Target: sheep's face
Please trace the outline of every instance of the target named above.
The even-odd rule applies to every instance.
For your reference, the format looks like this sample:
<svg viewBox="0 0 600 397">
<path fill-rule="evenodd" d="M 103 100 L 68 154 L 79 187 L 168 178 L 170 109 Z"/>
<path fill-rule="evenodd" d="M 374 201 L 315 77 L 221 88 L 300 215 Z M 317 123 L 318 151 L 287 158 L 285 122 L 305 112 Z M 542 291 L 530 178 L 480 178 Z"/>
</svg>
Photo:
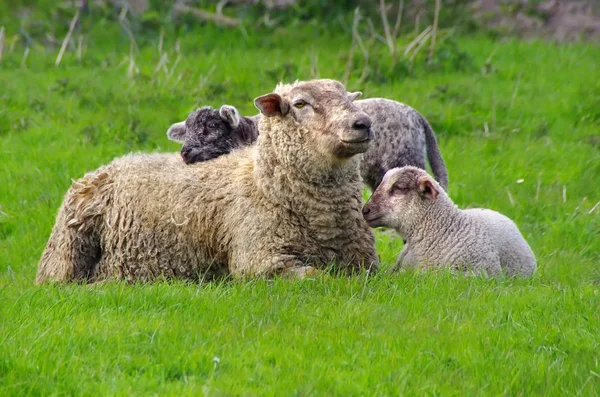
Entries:
<svg viewBox="0 0 600 397">
<path fill-rule="evenodd" d="M 230 152 L 239 145 L 243 139 L 242 135 L 246 134 L 248 126 L 241 123 L 241 117 L 236 108 L 224 104 L 218 111 L 208 107 L 203 107 L 191 113 L 185 121 L 173 124 L 166 133 L 170 140 L 182 143 L 181 155 L 184 161 L 188 164 L 210 160 Z"/>
<path fill-rule="evenodd" d="M 264 116 L 285 118 L 292 117 L 310 136 L 306 137 L 322 155 L 329 157 L 333 156 L 338 159 L 347 159 L 359 153 L 364 153 L 368 148 L 373 136 L 371 128 L 371 119 L 363 112 L 359 110 L 353 102 L 361 93 L 348 93 L 343 85 L 339 81 L 323 79 L 304 82 L 298 82 L 291 85 L 279 85 L 273 93 L 265 95 L 256 99 L 255 104 Z"/>
<path fill-rule="evenodd" d="M 378 227 L 385 226 L 394 228 L 400 232 L 404 231 L 412 224 L 419 221 L 428 209 L 428 204 L 433 200 L 437 200 L 441 190 L 438 184 L 424 170 L 410 166 L 395 168 L 388 171 L 382 181 L 363 208 L 363 216 L 371 227 Z"/>
</svg>

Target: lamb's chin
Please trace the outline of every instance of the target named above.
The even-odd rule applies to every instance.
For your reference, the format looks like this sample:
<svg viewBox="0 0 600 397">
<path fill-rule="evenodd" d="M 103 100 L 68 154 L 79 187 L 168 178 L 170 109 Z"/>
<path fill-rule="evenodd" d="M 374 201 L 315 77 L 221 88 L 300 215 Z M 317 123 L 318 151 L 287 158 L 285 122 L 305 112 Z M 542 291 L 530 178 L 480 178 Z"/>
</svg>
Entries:
<svg viewBox="0 0 600 397">
<path fill-rule="evenodd" d="M 368 225 L 372 228 L 382 227 L 386 227 L 387 226 L 383 221 L 383 216 L 381 216 L 377 217 L 368 219 L 365 219 Z"/>
</svg>

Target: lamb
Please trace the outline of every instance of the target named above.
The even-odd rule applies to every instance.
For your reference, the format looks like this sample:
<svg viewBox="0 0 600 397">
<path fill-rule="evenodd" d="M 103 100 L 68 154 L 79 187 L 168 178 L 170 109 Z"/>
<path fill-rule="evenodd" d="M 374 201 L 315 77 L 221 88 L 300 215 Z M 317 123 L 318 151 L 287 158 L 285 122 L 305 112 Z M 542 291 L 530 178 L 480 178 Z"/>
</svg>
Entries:
<svg viewBox="0 0 600 397">
<path fill-rule="evenodd" d="M 370 149 L 364 154 L 361 166 L 361 174 L 366 184 L 374 191 L 381 181 L 386 171 L 392 168 L 411 165 L 424 169 L 426 164 L 425 153 L 427 153 L 430 165 L 436 178 L 444 189 L 448 187 L 448 174 L 444 161 L 440 153 L 434 133 L 429 124 L 421 114 L 411 107 L 389 99 L 375 98 L 355 102 L 359 109 L 368 114 L 372 120 L 372 126 L 375 137 Z M 173 124 L 167 132 L 169 139 L 183 143 L 181 154 L 187 164 L 209 160 L 236 148 L 251 144 L 255 141 L 258 134 L 256 126 L 259 116 L 248 118 L 241 117 L 236 108 L 228 105 L 223 105 L 219 111 L 206 107 L 190 114 L 186 121 Z M 235 128 L 236 121 L 229 123 L 229 127 L 219 127 L 218 132 L 215 128 L 211 129 L 204 120 L 240 120 Z M 246 139 L 229 139 L 232 134 Z M 254 132 L 249 132 L 254 125 Z M 212 121 L 213 126 L 218 124 Z M 224 113 L 230 115 L 224 117 Z"/>
<path fill-rule="evenodd" d="M 393 269 L 416 267 L 431 268 L 448 267 L 455 270 L 472 272 L 478 274 L 497 275 L 502 272 L 508 276 L 529 276 L 536 270 L 536 258 L 513 221 L 500 213 L 487 209 L 458 209 L 441 187 L 423 170 L 415 167 L 408 166 L 387 171 L 382 182 L 363 208 L 363 215 L 371 227 L 389 226 L 407 241 Z"/>
<path fill-rule="evenodd" d="M 209 160 L 231 152 L 235 148 L 246 146 L 249 142 L 254 143 L 258 136 L 258 116 L 253 119 L 241 116 L 235 107 L 224 105 L 217 111 L 208 106 L 203 107 L 191 113 L 185 121 L 173 124 L 167 132 L 168 138 L 174 141 L 185 143 L 181 150 L 181 155 L 184 161 L 189 164 Z"/>
<path fill-rule="evenodd" d="M 181 278 L 191 280 L 208 280 L 225 275 L 266 277 L 275 275 L 304 277 L 332 265 L 341 273 L 354 273 L 366 269 L 377 270 L 378 264 L 372 231 L 362 216 L 362 186 L 359 171 L 360 154 L 367 150 L 372 139 L 369 117 L 352 103 L 354 96 L 348 93 L 342 84 L 331 79 L 277 85 L 275 92 L 255 98 L 255 104 L 262 113 L 257 144 L 207 162 L 187 166 L 177 154 L 129 154 L 75 181 L 66 195 L 38 268 L 37 281 L 82 282 L 114 278 L 135 281 Z"/>
</svg>

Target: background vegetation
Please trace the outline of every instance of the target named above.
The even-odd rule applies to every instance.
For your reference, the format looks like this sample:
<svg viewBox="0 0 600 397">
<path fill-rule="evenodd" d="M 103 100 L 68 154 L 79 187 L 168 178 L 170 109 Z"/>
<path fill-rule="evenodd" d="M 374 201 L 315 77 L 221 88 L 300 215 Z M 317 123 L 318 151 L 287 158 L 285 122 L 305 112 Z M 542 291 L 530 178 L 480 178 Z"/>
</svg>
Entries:
<svg viewBox="0 0 600 397">
<path fill-rule="evenodd" d="M 111 4 L 93 3 L 80 19 L 60 60 L 60 49 L 76 10 L 70 2 L 0 2 L 0 180 L 0 390 L 3 395 L 131 394 L 204 395 L 474 395 L 599 395 L 600 386 L 600 264 L 600 81 L 598 73 L 599 46 L 589 43 L 561 44 L 506 36 L 477 27 L 463 11 L 463 23 L 449 24 L 450 9 L 441 14 L 435 50 L 430 56 L 431 37 L 421 45 L 418 37 L 432 22 L 428 15 L 420 23 L 406 17 L 390 47 L 377 8 L 364 6 L 356 20 L 352 1 L 321 13 L 302 6 L 279 11 L 247 6 L 227 11 L 241 22 L 238 27 L 223 27 L 185 15 L 175 16 L 154 1 L 146 12 L 135 15 Z M 391 97 L 419 109 L 433 125 L 450 172 L 450 194 L 460 207 L 491 207 L 514 219 L 538 256 L 539 270 L 531 280 L 510 280 L 455 277 L 446 273 L 385 275 L 347 279 L 324 277 L 302 281 L 277 280 L 198 285 L 182 283 L 33 286 L 37 263 L 50 232 L 58 208 L 71 180 L 130 151 L 177 151 L 179 146 L 166 140 L 166 128 L 199 105 L 235 104 L 246 114 L 255 114 L 251 99 L 270 91 L 279 80 L 307 79 L 315 76 L 346 80 L 349 89 L 363 91 L 366 97 Z M 378 245 L 383 271 L 393 263 L 403 244 L 392 232 L 378 231 Z M 392 29 L 396 13 L 393 7 L 388 14 Z M 214 12 L 214 4 L 197 4 Z"/>
</svg>

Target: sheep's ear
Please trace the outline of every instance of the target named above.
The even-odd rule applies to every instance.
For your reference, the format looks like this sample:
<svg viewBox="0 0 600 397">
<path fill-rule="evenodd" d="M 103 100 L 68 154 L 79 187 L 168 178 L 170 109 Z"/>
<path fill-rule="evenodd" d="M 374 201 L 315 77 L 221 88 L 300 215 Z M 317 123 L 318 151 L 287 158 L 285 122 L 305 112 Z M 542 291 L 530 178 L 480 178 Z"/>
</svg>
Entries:
<svg viewBox="0 0 600 397">
<path fill-rule="evenodd" d="M 183 143 L 184 141 L 186 131 L 185 122 L 186 121 L 184 121 L 173 124 L 168 130 L 167 133 L 168 140 L 169 139 L 173 141 Z"/>
<path fill-rule="evenodd" d="M 287 102 L 279 95 L 275 93 L 271 93 L 256 98 L 254 101 L 255 106 L 261 111 L 261 113 L 267 117 L 279 116 L 283 117 L 286 116 L 289 111 L 289 106 Z"/>
<path fill-rule="evenodd" d="M 357 99 L 361 96 L 362 96 L 362 92 L 358 91 L 350 93 L 348 93 L 348 97 L 350 101 L 353 101 Z"/>
<path fill-rule="evenodd" d="M 238 111 L 235 107 L 227 105 L 222 105 L 219 111 L 219 114 L 222 120 L 226 122 L 233 128 L 237 128 L 240 123 L 241 117 Z"/>
<path fill-rule="evenodd" d="M 421 176 L 418 181 L 418 190 L 420 195 L 426 198 L 436 200 L 440 192 L 433 181 L 429 176 Z"/>
</svg>

